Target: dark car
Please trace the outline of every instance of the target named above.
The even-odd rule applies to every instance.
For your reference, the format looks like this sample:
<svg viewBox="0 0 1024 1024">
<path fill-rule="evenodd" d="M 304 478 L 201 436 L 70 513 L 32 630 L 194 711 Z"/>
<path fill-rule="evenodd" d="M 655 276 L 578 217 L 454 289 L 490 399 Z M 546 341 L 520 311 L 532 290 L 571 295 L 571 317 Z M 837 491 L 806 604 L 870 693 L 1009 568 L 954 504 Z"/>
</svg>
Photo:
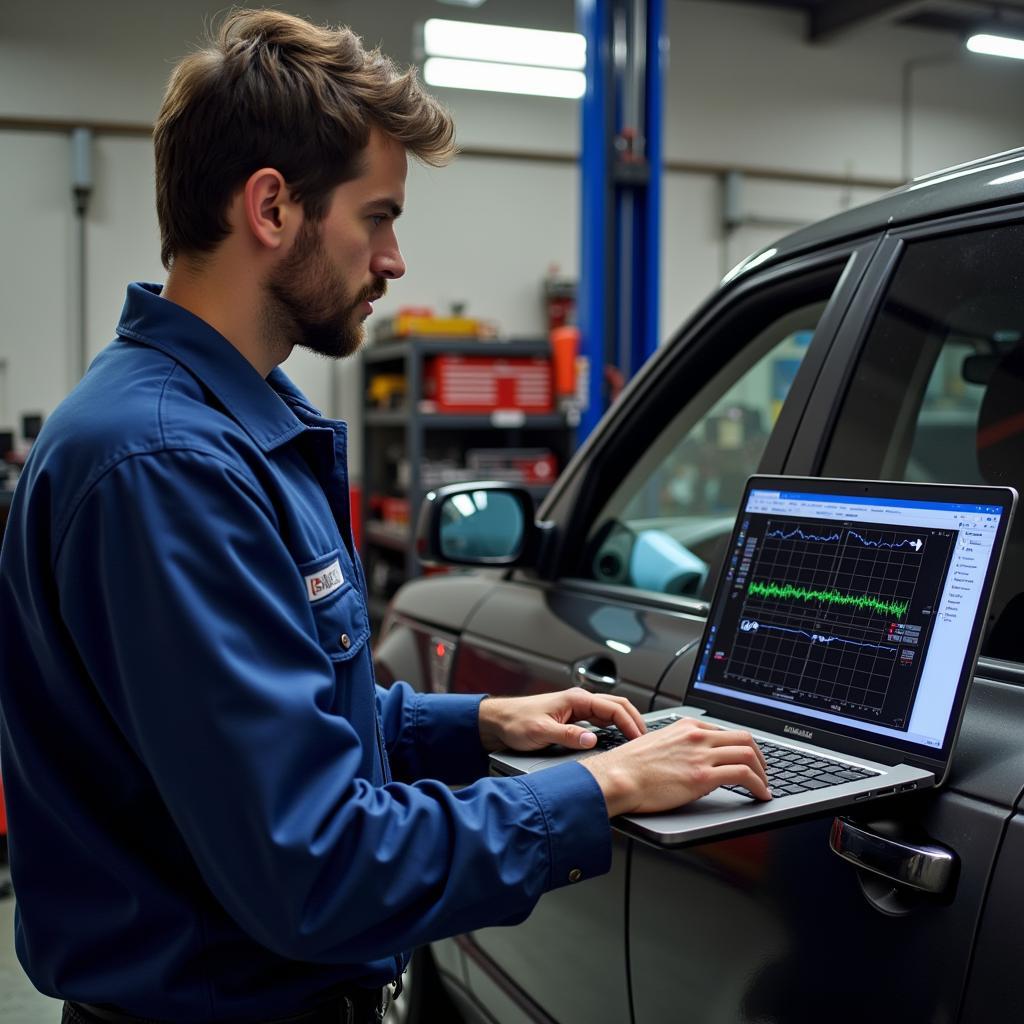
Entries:
<svg viewBox="0 0 1024 1024">
<path fill-rule="evenodd" d="M 627 696 L 643 712 L 680 703 L 745 479 L 752 473 L 1024 485 L 1024 149 L 946 170 L 791 236 L 745 262 L 641 371 L 567 467 L 532 522 L 516 523 L 519 497 L 501 494 L 513 529 L 504 540 L 493 520 L 484 538 L 451 552 L 453 563 L 482 563 L 488 544 L 518 558 L 516 566 L 427 578 L 407 584 L 394 598 L 377 651 L 382 681 L 404 678 L 424 690 L 528 694 L 583 684 Z M 848 830 L 867 868 L 843 860 L 830 846 L 832 815 L 678 852 L 660 851 L 617 834 L 612 871 L 604 878 L 546 895 L 524 925 L 483 930 L 435 945 L 416 960 L 423 983 L 440 978 L 467 1020 L 491 1022 L 759 1022 L 980 1022 L 1024 1019 L 1024 990 L 1016 974 L 1024 896 L 1024 517 L 1018 517 L 996 591 L 951 776 L 943 790 L 860 805 Z"/>
</svg>

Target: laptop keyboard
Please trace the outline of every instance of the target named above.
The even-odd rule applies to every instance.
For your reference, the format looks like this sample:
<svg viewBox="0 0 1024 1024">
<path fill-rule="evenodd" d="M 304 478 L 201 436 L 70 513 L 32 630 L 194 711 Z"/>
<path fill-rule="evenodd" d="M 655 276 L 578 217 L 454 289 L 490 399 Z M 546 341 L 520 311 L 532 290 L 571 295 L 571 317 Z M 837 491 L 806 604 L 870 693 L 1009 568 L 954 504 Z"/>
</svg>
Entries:
<svg viewBox="0 0 1024 1024">
<path fill-rule="evenodd" d="M 823 757 L 804 751 L 762 740 L 758 743 L 766 762 L 769 787 L 774 796 L 792 795 L 877 776 L 878 772 Z M 745 795 L 750 795 L 746 788 L 738 785 L 721 787 Z"/>
<path fill-rule="evenodd" d="M 804 751 L 763 740 L 758 743 L 766 761 L 769 786 L 774 796 L 792 795 L 877 776 L 879 772 L 837 761 Z M 598 741 L 594 749 L 603 751 L 615 748 L 628 740 L 615 726 L 595 730 Z M 680 720 L 682 716 L 669 715 L 647 723 L 648 731 L 654 731 Z M 746 788 L 738 785 L 721 787 L 750 797 Z"/>
</svg>

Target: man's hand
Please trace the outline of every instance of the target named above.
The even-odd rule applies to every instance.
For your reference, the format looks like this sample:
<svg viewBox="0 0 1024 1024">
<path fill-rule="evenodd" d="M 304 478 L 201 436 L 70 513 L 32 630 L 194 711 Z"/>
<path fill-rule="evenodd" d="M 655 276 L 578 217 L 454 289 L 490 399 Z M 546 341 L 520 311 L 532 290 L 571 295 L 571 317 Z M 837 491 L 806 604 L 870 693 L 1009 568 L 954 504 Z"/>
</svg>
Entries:
<svg viewBox="0 0 1024 1024">
<path fill-rule="evenodd" d="M 586 759 L 582 763 L 594 776 L 603 792 L 610 817 L 626 813 L 666 811 L 690 802 L 724 785 L 743 785 L 756 799 L 771 799 L 763 756 L 750 734 L 739 730 L 726 730 L 695 719 L 683 719 L 611 750 Z"/>
<path fill-rule="evenodd" d="M 486 699 L 480 704 L 479 727 L 483 747 L 489 751 L 508 749 L 523 751 L 537 750 L 552 744 L 559 744 L 577 750 L 593 748 L 598 740 L 591 731 L 572 723 L 585 720 L 597 726 L 615 725 L 631 740 L 646 732 L 646 727 L 640 714 L 625 698 L 591 693 L 579 687 L 564 691 L 528 697 Z"/>
</svg>

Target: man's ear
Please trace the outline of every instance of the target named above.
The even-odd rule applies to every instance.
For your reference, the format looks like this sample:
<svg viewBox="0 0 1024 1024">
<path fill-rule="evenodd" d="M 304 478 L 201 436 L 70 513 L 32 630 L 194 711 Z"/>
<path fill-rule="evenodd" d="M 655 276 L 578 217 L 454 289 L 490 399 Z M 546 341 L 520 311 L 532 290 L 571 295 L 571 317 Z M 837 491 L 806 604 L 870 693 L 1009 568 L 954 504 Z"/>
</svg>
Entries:
<svg viewBox="0 0 1024 1024">
<path fill-rule="evenodd" d="M 250 175 L 243 188 L 243 212 L 254 240 L 259 246 L 275 250 L 287 245 L 293 238 L 302 220 L 302 207 L 291 198 L 287 183 L 279 171 L 273 168 L 262 168 Z"/>
</svg>

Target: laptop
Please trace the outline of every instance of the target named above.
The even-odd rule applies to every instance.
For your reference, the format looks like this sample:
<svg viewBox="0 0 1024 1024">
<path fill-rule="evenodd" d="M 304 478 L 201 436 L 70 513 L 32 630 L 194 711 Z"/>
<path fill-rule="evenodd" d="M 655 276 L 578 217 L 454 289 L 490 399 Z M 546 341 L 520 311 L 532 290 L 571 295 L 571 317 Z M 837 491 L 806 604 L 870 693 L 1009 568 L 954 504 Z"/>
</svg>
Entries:
<svg viewBox="0 0 1024 1024">
<path fill-rule="evenodd" d="M 681 707 L 645 714 L 648 729 L 659 728 L 685 716 L 752 732 L 766 757 L 774 799 L 761 803 L 740 787 L 723 788 L 669 813 L 627 815 L 613 821 L 617 830 L 665 848 L 722 838 L 880 797 L 941 785 L 948 773 L 1017 496 L 1012 488 L 759 476 L 748 479 Z M 490 757 L 492 772 L 512 776 L 591 756 L 625 741 L 617 729 L 596 729 L 600 742 L 591 751 L 498 752 Z"/>
</svg>

